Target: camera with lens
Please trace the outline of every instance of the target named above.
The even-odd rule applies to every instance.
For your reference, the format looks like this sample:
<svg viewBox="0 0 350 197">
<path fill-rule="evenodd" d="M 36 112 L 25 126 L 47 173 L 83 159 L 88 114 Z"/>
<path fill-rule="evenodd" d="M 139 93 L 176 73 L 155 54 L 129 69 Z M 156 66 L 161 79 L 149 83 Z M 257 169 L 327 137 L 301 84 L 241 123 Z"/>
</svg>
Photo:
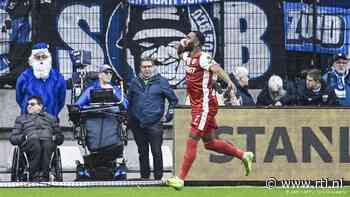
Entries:
<svg viewBox="0 0 350 197">
<path fill-rule="evenodd" d="M 84 69 L 87 65 L 91 65 L 91 51 L 81 50 L 74 50 L 70 52 L 70 58 L 73 64 L 73 68 L 80 69 Z"/>
</svg>

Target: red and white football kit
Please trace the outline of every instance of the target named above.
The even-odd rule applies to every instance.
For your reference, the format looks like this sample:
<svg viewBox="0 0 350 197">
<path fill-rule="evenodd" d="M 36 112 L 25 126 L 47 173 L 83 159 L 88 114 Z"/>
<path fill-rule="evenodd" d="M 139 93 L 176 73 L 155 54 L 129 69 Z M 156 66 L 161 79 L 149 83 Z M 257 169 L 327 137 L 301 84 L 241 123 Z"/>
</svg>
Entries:
<svg viewBox="0 0 350 197">
<path fill-rule="evenodd" d="M 211 132 L 217 128 L 217 125 L 215 120 L 215 116 L 218 110 L 218 104 L 213 87 L 213 73 L 209 69 L 211 65 L 217 64 L 213 58 L 206 53 L 202 52 L 198 52 L 192 57 L 189 56 L 187 52 L 182 55 L 185 64 L 187 89 L 187 93 L 189 96 L 192 109 L 192 127 L 191 132 L 198 136 L 202 136 L 206 134 Z"/>
<path fill-rule="evenodd" d="M 212 65 L 218 64 L 206 53 L 202 52 L 198 52 L 192 57 L 190 57 L 188 52 L 184 52 L 182 57 L 186 64 L 186 72 L 187 92 L 190 98 L 190 102 L 192 107 L 192 114 L 191 133 L 201 138 L 201 137 L 214 131 L 217 127 L 215 116 L 218 110 L 218 104 L 213 87 L 213 73 L 209 70 Z M 213 138 L 209 140 L 204 141 L 204 146 L 206 149 L 233 156 L 242 159 L 244 152 L 235 146 L 220 139 Z M 180 169 L 179 176 L 180 179 L 185 180 L 194 160 L 195 160 L 197 153 L 197 147 L 198 141 L 192 138 L 189 138 L 186 143 L 186 148 L 183 161 Z"/>
</svg>

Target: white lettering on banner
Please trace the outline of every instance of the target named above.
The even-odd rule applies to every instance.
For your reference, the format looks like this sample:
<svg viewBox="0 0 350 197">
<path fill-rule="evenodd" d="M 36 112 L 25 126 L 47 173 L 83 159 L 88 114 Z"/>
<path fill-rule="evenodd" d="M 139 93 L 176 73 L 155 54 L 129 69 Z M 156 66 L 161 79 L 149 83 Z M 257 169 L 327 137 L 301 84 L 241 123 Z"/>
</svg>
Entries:
<svg viewBox="0 0 350 197">
<path fill-rule="evenodd" d="M 104 56 L 103 49 L 99 45 L 88 33 L 101 33 L 100 20 L 101 15 L 99 6 L 92 6 L 90 7 L 82 5 L 71 5 L 65 8 L 60 14 L 58 20 L 58 31 L 62 39 L 68 45 L 73 49 L 83 49 L 91 51 L 91 57 L 92 55 L 91 63 L 94 67 L 87 68 L 89 71 L 96 70 L 95 66 L 99 65 L 104 63 Z M 66 66 L 71 65 L 71 61 L 69 59 L 68 51 L 64 51 L 60 50 L 58 54 L 60 69 L 62 73 L 72 73 L 72 66 Z M 82 26 L 86 27 L 85 31 L 79 26 Z M 65 76 L 66 78 L 71 76 Z"/>
<path fill-rule="evenodd" d="M 249 71 L 251 77 L 258 77 L 264 74 L 269 68 L 271 61 L 271 53 L 269 48 L 261 38 L 266 30 L 268 23 L 266 15 L 262 9 L 252 3 L 244 2 L 225 2 L 225 19 L 225 60 L 224 65 L 227 72 L 232 73 L 235 66 L 245 66 Z M 242 29 L 241 24 L 242 23 L 246 24 L 246 29 Z"/>
<path fill-rule="evenodd" d="M 313 34 L 313 18 L 312 11 L 313 13 L 312 7 L 308 6 L 306 6 L 305 11 L 306 12 L 302 12 L 301 21 L 301 35 L 302 37 L 307 39 L 312 38 Z"/>
<path fill-rule="evenodd" d="M 325 46 L 322 47 L 327 47 L 327 44 L 330 45 L 343 45 L 343 40 L 345 28 L 345 19 L 340 15 L 336 15 L 329 13 L 321 13 L 325 11 L 319 10 L 317 12 L 315 33 L 314 32 L 314 21 L 313 10 L 311 6 L 307 6 L 302 10 L 288 10 L 288 26 L 287 41 L 301 44 L 308 40 L 311 44 L 314 34 L 315 34 L 315 39 Z M 333 46 L 328 46 L 329 47 L 335 47 Z"/>
<path fill-rule="evenodd" d="M 290 40 L 297 40 L 299 37 L 299 33 L 297 31 L 297 27 L 301 17 L 300 11 L 298 10 L 290 10 L 292 11 L 288 12 L 288 28 L 287 39 Z"/>
<path fill-rule="evenodd" d="M 319 27 L 316 29 L 324 29 L 323 34 L 322 32 L 323 36 L 321 39 L 321 33 L 319 30 L 317 34 L 318 36 L 316 37 L 320 40 L 322 40 L 322 43 L 331 44 L 338 44 L 341 40 L 340 38 L 343 33 L 344 30 L 342 29 L 343 25 L 343 18 L 342 18 L 339 16 L 329 15 L 325 15 L 323 18 L 324 20 L 322 24 L 324 24 L 324 27 Z"/>
</svg>

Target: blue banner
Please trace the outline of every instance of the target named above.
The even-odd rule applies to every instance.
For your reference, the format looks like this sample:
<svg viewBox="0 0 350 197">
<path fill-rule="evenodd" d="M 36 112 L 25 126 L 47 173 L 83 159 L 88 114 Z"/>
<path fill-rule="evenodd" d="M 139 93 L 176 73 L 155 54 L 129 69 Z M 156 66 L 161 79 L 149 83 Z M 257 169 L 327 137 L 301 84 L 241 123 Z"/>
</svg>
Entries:
<svg viewBox="0 0 350 197">
<path fill-rule="evenodd" d="M 343 53 L 348 54 L 349 49 L 348 49 L 350 21 L 350 11 L 343 7 L 317 6 L 315 10 L 312 4 L 284 2 L 284 18 L 285 46 L 287 50 L 292 51 L 314 52 L 319 53 Z"/>
<path fill-rule="evenodd" d="M 156 6 L 166 6 L 183 5 L 190 5 L 201 4 L 205 4 L 214 2 L 218 2 L 220 0 L 129 0 L 129 3 L 134 5 L 147 6 L 151 5 Z"/>
<path fill-rule="evenodd" d="M 86 66 L 85 71 L 96 71 L 98 66 L 102 64 L 111 64 L 120 77 L 129 82 L 139 71 L 140 57 L 149 56 L 157 60 L 157 68 L 160 74 L 166 78 L 173 87 L 182 88 L 186 86 L 184 82 L 185 72 L 183 62 L 178 59 L 176 47 L 179 41 L 191 31 L 199 31 L 206 36 L 203 49 L 215 58 L 225 69 L 229 73 L 233 73 L 235 66 L 245 66 L 250 72 L 250 86 L 257 87 L 264 85 L 263 80 L 272 74 L 285 74 L 285 67 L 284 63 L 286 58 L 282 36 L 274 36 L 283 34 L 283 14 L 278 2 L 267 4 L 263 1 L 224 1 L 221 9 L 211 2 L 218 0 L 160 0 L 156 1 L 134 0 L 128 4 L 121 0 L 61 0 L 53 4 L 41 3 L 31 8 L 31 13 L 37 13 L 34 18 L 31 14 L 33 27 L 27 28 L 19 28 L 28 25 L 18 20 L 8 20 L 15 17 L 16 12 L 10 12 L 3 6 L 0 10 L 0 85 L 11 82 L 14 88 L 17 76 L 28 66 L 26 59 L 30 54 L 30 45 L 38 40 L 44 40 L 51 45 L 54 64 L 67 79 L 71 78 L 74 68 L 69 56 L 71 50 L 85 50 L 91 52 L 91 65 Z M 139 6 L 141 5 L 182 5 L 180 6 Z M 21 37 L 32 38 L 23 44 Z M 16 10 L 18 6 L 13 10 L 22 13 L 21 9 Z M 224 14 L 220 15 L 221 10 Z"/>
</svg>

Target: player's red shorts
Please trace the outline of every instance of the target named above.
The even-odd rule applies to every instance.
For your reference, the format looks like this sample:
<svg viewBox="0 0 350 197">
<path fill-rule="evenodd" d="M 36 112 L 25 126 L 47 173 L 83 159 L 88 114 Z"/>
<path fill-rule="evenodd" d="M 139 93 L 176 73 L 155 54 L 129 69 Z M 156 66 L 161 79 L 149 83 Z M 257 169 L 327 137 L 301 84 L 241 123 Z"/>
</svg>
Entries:
<svg viewBox="0 0 350 197">
<path fill-rule="evenodd" d="M 212 132 L 216 129 L 218 128 L 215 118 L 216 113 L 217 111 L 216 110 L 208 113 L 201 112 L 203 113 L 193 113 L 192 111 L 192 118 L 191 129 L 191 133 L 195 135 L 196 136 L 201 137 Z"/>
</svg>

